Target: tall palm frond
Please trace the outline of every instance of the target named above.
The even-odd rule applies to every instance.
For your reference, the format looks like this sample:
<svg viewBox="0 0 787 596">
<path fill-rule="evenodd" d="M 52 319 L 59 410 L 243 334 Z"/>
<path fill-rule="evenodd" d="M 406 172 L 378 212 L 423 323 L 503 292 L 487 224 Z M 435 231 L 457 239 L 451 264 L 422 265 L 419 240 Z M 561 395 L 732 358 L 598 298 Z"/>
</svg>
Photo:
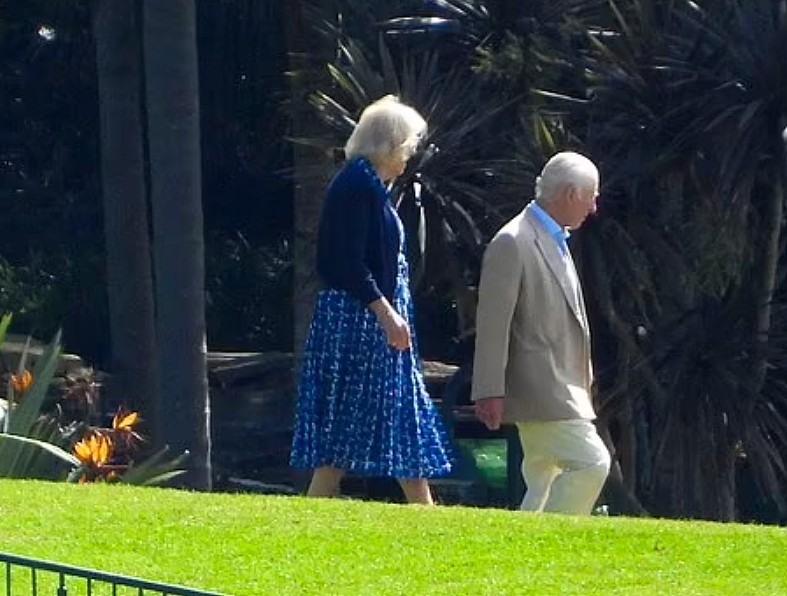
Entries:
<svg viewBox="0 0 787 596">
<path fill-rule="evenodd" d="M 615 20 L 602 26 L 582 24 L 589 35 L 582 62 L 589 74 L 589 103 L 579 106 L 588 123 L 587 145 L 603 164 L 607 216 L 578 237 L 593 308 L 617 341 L 618 354 L 607 353 L 602 371 L 602 416 L 611 420 L 622 440 L 629 480 L 652 510 L 661 514 L 735 519 L 736 472 L 745 460 L 758 477 L 763 494 L 778 501 L 787 428 L 784 424 L 785 401 L 766 382 L 765 372 L 782 336 L 770 314 L 774 297 L 784 195 L 784 162 L 781 135 L 786 110 L 783 65 L 785 36 L 783 3 L 767 1 L 708 3 L 641 1 L 623 6 L 609 2 Z"/>
</svg>

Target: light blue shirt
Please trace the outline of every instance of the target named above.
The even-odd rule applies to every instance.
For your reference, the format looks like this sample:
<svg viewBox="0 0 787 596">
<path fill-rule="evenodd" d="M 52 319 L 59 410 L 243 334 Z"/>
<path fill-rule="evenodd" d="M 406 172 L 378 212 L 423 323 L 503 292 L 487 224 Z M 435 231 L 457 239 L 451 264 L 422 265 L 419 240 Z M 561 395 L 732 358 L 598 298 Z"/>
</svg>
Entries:
<svg viewBox="0 0 787 596">
<path fill-rule="evenodd" d="M 569 231 L 560 225 L 541 207 L 534 201 L 531 205 L 531 209 L 533 213 L 545 229 L 555 241 L 564 257 L 568 255 L 568 248 L 567 241 L 570 235 Z"/>
</svg>

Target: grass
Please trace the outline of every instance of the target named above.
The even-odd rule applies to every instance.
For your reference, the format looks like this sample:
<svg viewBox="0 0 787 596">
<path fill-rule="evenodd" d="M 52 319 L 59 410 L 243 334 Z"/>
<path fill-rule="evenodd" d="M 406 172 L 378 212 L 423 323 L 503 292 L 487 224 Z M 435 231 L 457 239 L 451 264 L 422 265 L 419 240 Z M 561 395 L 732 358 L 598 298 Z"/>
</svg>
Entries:
<svg viewBox="0 0 787 596">
<path fill-rule="evenodd" d="M 787 533 L 783 528 L 601 517 L 585 518 L 525 514 L 500 510 L 446 507 L 430 509 L 378 503 L 222 494 L 197 494 L 172 490 L 101 485 L 79 485 L 1 480 L 0 485 L 0 551 L 242 596 L 303 594 L 560 595 L 702 595 L 787 594 L 787 576 L 784 572 Z"/>
</svg>

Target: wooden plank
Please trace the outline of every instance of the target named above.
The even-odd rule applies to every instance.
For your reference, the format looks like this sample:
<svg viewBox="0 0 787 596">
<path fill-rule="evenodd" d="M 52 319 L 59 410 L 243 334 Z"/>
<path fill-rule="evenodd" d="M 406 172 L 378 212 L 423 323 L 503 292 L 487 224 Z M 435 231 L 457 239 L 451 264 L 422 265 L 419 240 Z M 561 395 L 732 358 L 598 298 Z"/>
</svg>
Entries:
<svg viewBox="0 0 787 596">
<path fill-rule="evenodd" d="M 272 373 L 281 373 L 292 374 L 293 358 L 292 353 L 274 352 L 266 352 L 264 353 L 245 353 L 232 356 L 224 354 L 218 355 L 209 355 L 208 362 L 208 371 L 210 380 L 219 386 L 225 388 L 232 385 L 256 379 L 261 380 Z"/>
</svg>

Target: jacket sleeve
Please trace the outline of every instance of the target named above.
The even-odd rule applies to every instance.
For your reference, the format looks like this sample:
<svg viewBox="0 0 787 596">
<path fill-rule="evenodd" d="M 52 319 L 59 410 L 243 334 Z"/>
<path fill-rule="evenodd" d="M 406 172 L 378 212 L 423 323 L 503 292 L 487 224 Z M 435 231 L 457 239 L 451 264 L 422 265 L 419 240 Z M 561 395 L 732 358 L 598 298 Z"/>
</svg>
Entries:
<svg viewBox="0 0 787 596">
<path fill-rule="evenodd" d="M 505 379 L 509 356 L 509 346 L 512 320 L 519 297 L 523 273 L 523 268 L 516 237 L 507 233 L 499 233 L 490 243 L 485 252 L 483 261 L 476 318 L 476 336 L 471 397 L 473 401 L 490 397 L 501 397 L 505 395 Z"/>
<path fill-rule="evenodd" d="M 366 306 L 380 298 L 382 294 L 371 271 L 366 263 L 366 253 L 370 232 L 370 227 L 377 217 L 376 209 L 379 201 L 370 182 L 363 176 L 354 173 L 331 188 L 324 204 L 318 249 L 318 272 L 331 285 L 347 291 Z"/>
</svg>

